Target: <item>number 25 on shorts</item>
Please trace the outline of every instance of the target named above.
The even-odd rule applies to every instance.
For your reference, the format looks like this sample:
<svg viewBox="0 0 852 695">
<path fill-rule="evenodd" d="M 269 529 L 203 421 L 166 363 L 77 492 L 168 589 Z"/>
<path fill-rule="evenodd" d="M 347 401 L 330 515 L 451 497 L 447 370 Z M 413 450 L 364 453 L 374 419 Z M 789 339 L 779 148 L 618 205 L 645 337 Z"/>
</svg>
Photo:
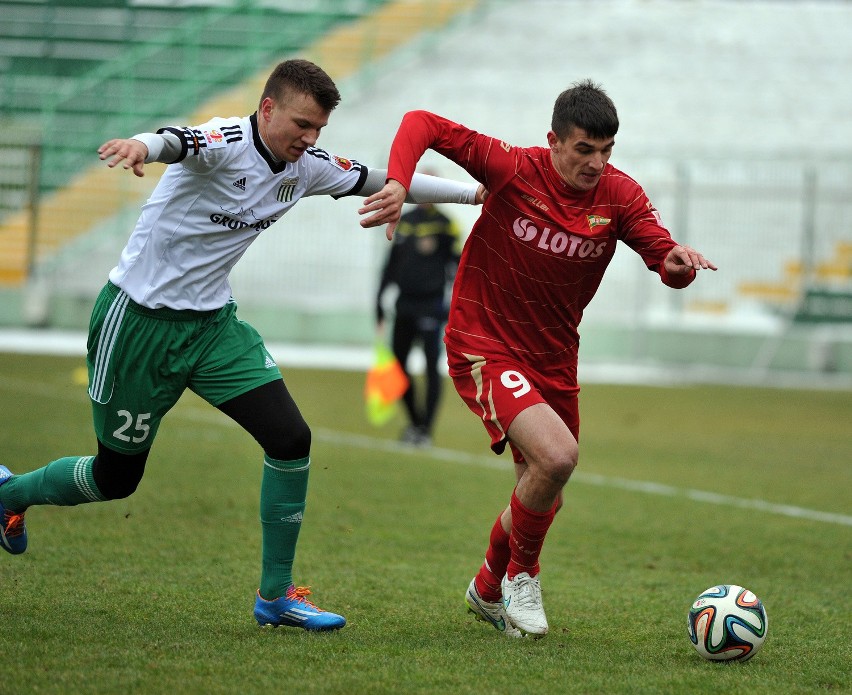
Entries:
<svg viewBox="0 0 852 695">
<path fill-rule="evenodd" d="M 150 433 L 150 428 L 146 421 L 151 417 L 151 413 L 141 413 L 135 418 L 135 422 L 132 414 L 126 410 L 118 410 L 117 415 L 124 420 L 124 423 L 113 432 L 112 436 L 119 440 L 136 444 L 140 443 L 146 440 Z"/>
</svg>

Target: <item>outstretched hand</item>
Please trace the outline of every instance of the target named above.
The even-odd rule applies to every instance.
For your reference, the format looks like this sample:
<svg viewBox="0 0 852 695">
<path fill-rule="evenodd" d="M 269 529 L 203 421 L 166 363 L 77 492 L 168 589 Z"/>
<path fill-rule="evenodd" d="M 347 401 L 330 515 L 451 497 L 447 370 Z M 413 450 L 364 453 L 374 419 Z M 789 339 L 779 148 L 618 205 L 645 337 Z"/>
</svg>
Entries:
<svg viewBox="0 0 852 695">
<path fill-rule="evenodd" d="M 123 168 L 132 170 L 137 177 L 144 177 L 143 165 L 148 154 L 148 147 L 140 141 L 132 139 L 111 139 L 98 148 L 98 153 L 101 160 L 113 159 L 107 163 L 108 167 L 113 168 L 123 161 Z"/>
<path fill-rule="evenodd" d="M 381 190 L 365 199 L 363 207 L 357 211 L 362 215 L 373 213 L 370 217 L 361 220 L 360 225 L 365 228 L 374 227 L 387 224 L 386 234 L 387 240 L 392 240 L 394 230 L 400 218 L 403 204 L 407 195 L 407 191 L 400 182 L 390 178 Z"/>
<path fill-rule="evenodd" d="M 361 215 L 373 213 L 370 217 L 361 220 L 360 225 L 365 228 L 387 225 L 386 236 L 388 240 L 392 240 L 396 226 L 401 216 L 403 205 L 407 196 L 407 191 L 399 181 L 390 178 L 381 190 L 365 199 L 364 204 L 357 212 Z M 483 204 L 487 198 L 489 193 L 485 186 L 480 184 L 476 192 L 474 204 L 479 205 Z"/>
<path fill-rule="evenodd" d="M 683 245 L 676 245 L 669 252 L 664 262 L 665 269 L 669 275 L 685 275 L 689 273 L 693 270 L 708 269 L 716 271 L 718 267 L 708 260 L 700 253 L 691 247 Z"/>
</svg>

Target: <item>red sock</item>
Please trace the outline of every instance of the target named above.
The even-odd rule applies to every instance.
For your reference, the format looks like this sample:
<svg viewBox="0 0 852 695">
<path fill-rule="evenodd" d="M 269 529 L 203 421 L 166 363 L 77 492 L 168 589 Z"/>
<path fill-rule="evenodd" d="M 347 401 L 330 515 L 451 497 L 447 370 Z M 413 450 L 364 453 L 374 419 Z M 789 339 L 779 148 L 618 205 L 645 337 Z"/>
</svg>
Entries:
<svg viewBox="0 0 852 695">
<path fill-rule="evenodd" d="M 556 501 L 550 510 L 546 512 L 537 512 L 524 507 L 513 491 L 510 505 L 512 516 L 512 525 L 509 544 L 511 553 L 511 558 L 507 567 L 507 574 L 509 579 L 513 579 L 519 573 L 526 572 L 531 576 L 537 576 L 540 570 L 538 561 L 546 534 L 554 518 L 556 510 Z"/>
<path fill-rule="evenodd" d="M 496 602 L 502 598 L 501 582 L 510 559 L 509 535 L 503 528 L 501 520 L 503 511 L 498 517 L 491 531 L 489 546 L 486 553 L 485 561 L 475 579 L 476 588 L 482 598 L 487 601 Z"/>
</svg>

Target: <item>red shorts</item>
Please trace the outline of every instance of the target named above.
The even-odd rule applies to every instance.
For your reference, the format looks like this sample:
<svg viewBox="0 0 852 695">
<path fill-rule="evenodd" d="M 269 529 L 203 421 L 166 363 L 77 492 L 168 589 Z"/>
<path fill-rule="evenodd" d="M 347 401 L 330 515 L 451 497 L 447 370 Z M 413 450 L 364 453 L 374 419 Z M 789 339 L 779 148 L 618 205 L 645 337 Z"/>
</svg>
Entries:
<svg viewBox="0 0 852 695">
<path fill-rule="evenodd" d="M 459 394 L 473 413 L 480 417 L 491 438 L 491 449 L 498 454 L 502 454 L 508 441 L 516 462 L 523 462 L 523 456 L 508 440 L 507 432 L 514 418 L 526 408 L 539 403 L 547 403 L 565 423 L 579 442 L 579 417 L 578 398 L 579 388 L 576 377 L 576 367 L 540 371 L 528 365 L 504 356 L 486 357 L 457 351 L 447 345 L 449 373 Z"/>
</svg>

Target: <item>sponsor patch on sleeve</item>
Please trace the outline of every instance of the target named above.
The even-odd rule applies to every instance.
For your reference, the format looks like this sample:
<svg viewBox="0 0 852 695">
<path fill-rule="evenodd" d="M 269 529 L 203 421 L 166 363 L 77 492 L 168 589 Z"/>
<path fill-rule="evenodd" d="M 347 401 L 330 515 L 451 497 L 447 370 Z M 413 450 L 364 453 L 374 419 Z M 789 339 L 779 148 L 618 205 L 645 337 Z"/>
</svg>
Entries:
<svg viewBox="0 0 852 695">
<path fill-rule="evenodd" d="M 221 148 L 226 146 L 226 141 L 223 134 L 219 130 L 214 128 L 214 129 L 201 131 L 209 149 Z"/>
<path fill-rule="evenodd" d="M 653 205 L 649 200 L 646 204 L 648 209 L 651 213 L 655 219 L 658 225 L 663 226 L 663 223 L 660 215 L 657 209 Z"/>
<path fill-rule="evenodd" d="M 335 155 L 333 155 L 331 160 L 333 164 L 343 171 L 349 171 L 354 166 L 351 160 Z"/>
</svg>

